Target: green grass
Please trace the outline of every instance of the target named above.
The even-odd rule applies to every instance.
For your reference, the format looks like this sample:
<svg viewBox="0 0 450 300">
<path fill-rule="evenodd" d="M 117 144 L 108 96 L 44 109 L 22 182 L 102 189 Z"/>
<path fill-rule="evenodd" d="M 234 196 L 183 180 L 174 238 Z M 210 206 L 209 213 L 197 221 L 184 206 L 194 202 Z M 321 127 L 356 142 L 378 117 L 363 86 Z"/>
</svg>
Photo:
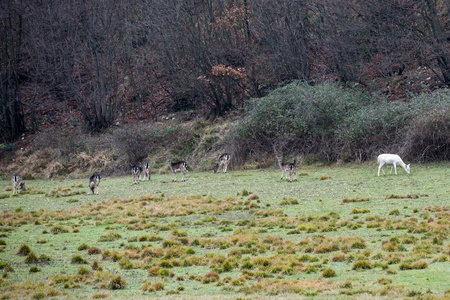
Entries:
<svg viewBox="0 0 450 300">
<path fill-rule="evenodd" d="M 88 195 L 87 180 L 29 180 L 30 193 L 0 199 L 0 254 L 0 271 L 4 274 L 0 281 L 0 294 L 12 299 L 61 297 L 70 298 L 186 297 L 207 299 L 210 294 L 222 299 L 281 298 L 292 298 L 310 295 L 344 298 L 389 296 L 403 298 L 414 295 L 448 296 L 450 205 L 450 163 L 414 165 L 410 176 L 400 170 L 399 175 L 376 176 L 375 164 L 320 167 L 308 166 L 300 168 L 306 175 L 291 183 L 279 180 L 280 173 L 275 169 L 230 171 L 226 174 L 188 172 L 186 182 L 171 182 L 171 174 L 153 174 L 151 181 L 133 185 L 131 177 L 103 177 L 99 195 Z M 22 245 L 27 245 L 36 259 L 17 254 Z M 78 201 L 71 201 L 54 191 L 69 191 Z M 0 192 L 9 193 L 9 181 L 0 181 Z M 321 180 L 324 173 L 330 177 L 326 180 Z"/>
</svg>

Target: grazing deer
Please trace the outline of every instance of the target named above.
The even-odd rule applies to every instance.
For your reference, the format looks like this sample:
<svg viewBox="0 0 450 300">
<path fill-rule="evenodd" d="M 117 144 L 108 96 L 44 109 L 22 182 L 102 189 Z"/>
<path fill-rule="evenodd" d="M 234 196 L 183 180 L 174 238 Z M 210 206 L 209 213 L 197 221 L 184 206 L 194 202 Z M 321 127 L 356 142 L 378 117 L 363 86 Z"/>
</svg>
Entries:
<svg viewBox="0 0 450 300">
<path fill-rule="evenodd" d="M 377 160 L 379 164 L 378 171 L 378 176 L 380 176 L 380 170 L 382 171 L 385 176 L 385 173 L 382 167 L 385 164 L 391 164 L 393 165 L 391 168 L 390 173 L 391 175 L 392 171 L 393 167 L 395 171 L 395 175 L 397 175 L 397 171 L 396 168 L 397 164 L 402 167 L 403 167 L 407 174 L 410 174 L 410 164 L 406 165 L 402 160 L 399 155 L 393 154 L 382 154 L 378 156 Z"/>
<path fill-rule="evenodd" d="M 282 172 L 281 179 L 282 180 L 283 179 L 283 175 L 285 175 L 287 181 L 287 174 L 289 171 L 289 182 L 292 182 L 292 175 L 294 175 L 294 180 L 298 180 L 296 178 L 296 162 L 295 158 L 293 163 L 289 162 L 285 163 L 282 163 L 281 157 L 277 156 L 278 164 Z"/>
<path fill-rule="evenodd" d="M 89 182 L 89 186 L 92 193 L 98 195 L 99 193 L 99 184 L 101 179 L 101 175 L 99 173 L 95 173 L 90 177 Z"/>
<path fill-rule="evenodd" d="M 171 157 L 167 157 L 167 158 L 169 165 L 170 168 L 173 174 L 173 182 L 176 182 L 176 172 L 179 171 L 182 173 L 182 180 L 184 183 L 185 179 L 185 175 L 188 171 L 187 170 L 187 165 L 186 161 L 183 160 L 178 162 L 172 163 Z"/>
<path fill-rule="evenodd" d="M 141 172 L 142 174 L 142 167 L 138 166 L 133 166 L 132 168 L 133 184 L 139 184 L 140 180 Z"/>
<path fill-rule="evenodd" d="M 12 180 L 13 190 L 13 194 L 20 194 L 20 190 L 22 189 L 22 190 L 26 191 L 25 184 L 22 180 L 21 176 L 19 174 L 15 173 L 14 175 L 13 173 Z"/>
<path fill-rule="evenodd" d="M 142 165 L 142 169 L 143 179 L 141 180 L 146 180 L 144 179 L 150 180 L 150 170 L 149 166 L 150 168 L 149 162 L 143 162 Z"/>
<path fill-rule="evenodd" d="M 227 167 L 230 161 L 231 157 L 231 155 L 227 153 L 223 153 L 225 154 L 219 155 L 218 162 L 215 167 L 214 169 L 214 173 L 218 173 L 220 169 L 221 166 L 223 166 L 223 173 L 226 173 L 227 171 Z"/>
</svg>

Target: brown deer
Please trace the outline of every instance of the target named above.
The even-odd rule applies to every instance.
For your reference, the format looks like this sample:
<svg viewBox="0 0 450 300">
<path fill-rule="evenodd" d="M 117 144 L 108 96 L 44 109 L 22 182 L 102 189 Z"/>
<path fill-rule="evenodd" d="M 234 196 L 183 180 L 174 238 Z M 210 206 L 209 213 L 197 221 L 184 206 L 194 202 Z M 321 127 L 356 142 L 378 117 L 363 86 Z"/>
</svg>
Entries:
<svg viewBox="0 0 450 300">
<path fill-rule="evenodd" d="M 140 178 L 142 171 L 142 167 L 136 165 L 132 167 L 133 184 L 139 184 L 140 180 Z"/>
<path fill-rule="evenodd" d="M 14 175 L 13 173 L 12 180 L 13 190 L 13 194 L 20 194 L 20 190 L 26 191 L 25 184 L 22 180 L 21 176 L 19 174 L 15 173 Z"/>
<path fill-rule="evenodd" d="M 99 193 L 99 184 L 101 179 L 101 175 L 99 173 L 95 173 L 90 177 L 89 182 L 89 186 L 92 193 L 98 195 Z"/>
<path fill-rule="evenodd" d="M 296 178 L 296 160 L 295 158 L 293 163 L 290 162 L 282 163 L 282 161 L 281 157 L 277 156 L 278 164 L 282 172 L 281 179 L 282 180 L 283 179 L 283 175 L 285 175 L 287 181 L 292 182 L 292 175 L 294 175 L 294 180 L 298 180 Z M 289 179 L 287 179 L 287 174 L 289 171 Z"/>
<path fill-rule="evenodd" d="M 186 181 L 185 180 L 185 175 L 188 171 L 187 170 L 187 164 L 184 160 L 173 163 L 172 162 L 171 157 L 167 157 L 167 158 L 169 165 L 170 168 L 173 174 L 173 182 L 176 182 L 176 172 L 179 171 L 182 173 L 182 182 Z"/>
<path fill-rule="evenodd" d="M 231 157 L 231 155 L 227 153 L 226 153 L 219 155 L 218 162 L 215 167 L 214 169 L 214 173 L 218 173 L 220 169 L 221 166 L 223 166 L 223 173 L 226 173 L 227 171 L 227 167 L 230 161 Z"/>
<path fill-rule="evenodd" d="M 149 181 L 151 176 L 150 172 L 150 168 L 148 167 L 150 167 L 149 162 L 144 162 L 140 165 L 142 165 L 142 171 L 143 177 L 142 181 L 143 180 L 147 179 Z"/>
</svg>

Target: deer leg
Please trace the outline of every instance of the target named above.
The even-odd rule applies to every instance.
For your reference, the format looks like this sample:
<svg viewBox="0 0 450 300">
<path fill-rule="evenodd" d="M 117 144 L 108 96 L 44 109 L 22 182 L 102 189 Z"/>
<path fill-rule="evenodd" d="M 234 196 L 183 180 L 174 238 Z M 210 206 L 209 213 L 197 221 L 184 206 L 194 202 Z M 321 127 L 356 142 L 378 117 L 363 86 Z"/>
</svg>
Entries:
<svg viewBox="0 0 450 300">
<path fill-rule="evenodd" d="M 378 176 L 380 176 L 380 169 L 382 171 L 385 176 L 384 170 L 382 168 L 384 164 L 384 162 L 381 162 L 378 168 Z"/>
</svg>

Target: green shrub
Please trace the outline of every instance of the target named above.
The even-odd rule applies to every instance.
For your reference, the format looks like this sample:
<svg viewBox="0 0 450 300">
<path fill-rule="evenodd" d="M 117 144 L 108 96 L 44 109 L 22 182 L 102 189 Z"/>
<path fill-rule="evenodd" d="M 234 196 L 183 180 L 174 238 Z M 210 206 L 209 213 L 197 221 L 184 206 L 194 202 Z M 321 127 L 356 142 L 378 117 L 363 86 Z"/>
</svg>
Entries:
<svg viewBox="0 0 450 300">
<path fill-rule="evenodd" d="M 423 94 L 411 99 L 411 105 L 414 110 L 418 112 L 416 117 L 409 127 L 406 136 L 405 153 L 407 157 L 411 157 L 418 158 L 422 161 L 441 161 L 450 160 L 450 91 L 442 89 L 429 94 Z"/>
<path fill-rule="evenodd" d="M 313 86 L 300 82 L 293 82 L 272 92 L 264 97 L 247 101 L 245 109 L 246 118 L 234 126 L 230 132 L 229 138 L 236 145 L 235 160 L 244 161 L 251 155 L 266 153 L 279 141 L 283 140 L 284 146 L 293 152 L 324 157 L 332 161 L 339 159 L 344 160 L 361 159 L 365 160 L 374 158 L 387 143 L 398 152 L 400 149 L 410 157 L 416 157 L 422 160 L 448 160 L 450 156 L 450 90 L 440 90 L 433 93 L 420 95 L 411 99 L 409 103 L 388 101 L 383 96 L 366 94 L 354 89 L 345 89 L 337 84 L 325 83 Z"/>
</svg>

